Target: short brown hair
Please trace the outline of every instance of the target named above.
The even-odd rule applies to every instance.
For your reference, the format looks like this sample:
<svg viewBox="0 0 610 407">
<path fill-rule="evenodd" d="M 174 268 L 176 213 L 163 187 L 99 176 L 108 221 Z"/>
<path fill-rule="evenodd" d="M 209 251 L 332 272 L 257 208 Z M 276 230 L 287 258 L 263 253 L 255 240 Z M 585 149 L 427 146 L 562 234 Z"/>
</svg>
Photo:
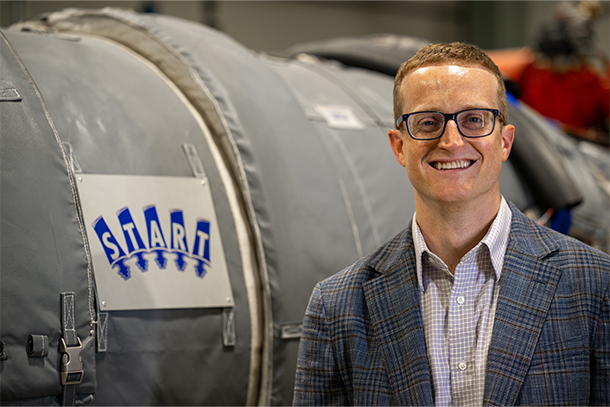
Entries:
<svg viewBox="0 0 610 407">
<path fill-rule="evenodd" d="M 402 97 L 400 89 L 403 81 L 407 74 L 417 69 L 428 66 L 439 65 L 450 63 L 460 63 L 468 65 L 476 65 L 484 68 L 488 70 L 496 76 L 498 84 L 498 100 L 501 119 L 505 124 L 508 116 L 508 106 L 505 87 L 503 78 L 497 66 L 485 52 L 476 46 L 460 42 L 455 42 L 451 43 L 437 43 L 431 44 L 421 49 L 411 58 L 402 64 L 395 77 L 393 94 L 394 110 L 394 121 L 395 123 L 402 114 Z"/>
</svg>

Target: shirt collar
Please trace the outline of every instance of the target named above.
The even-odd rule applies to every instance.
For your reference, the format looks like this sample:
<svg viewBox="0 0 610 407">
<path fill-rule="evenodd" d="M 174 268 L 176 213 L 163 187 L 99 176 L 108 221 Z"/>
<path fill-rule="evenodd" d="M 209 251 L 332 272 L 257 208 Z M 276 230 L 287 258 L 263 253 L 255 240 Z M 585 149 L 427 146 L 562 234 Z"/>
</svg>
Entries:
<svg viewBox="0 0 610 407">
<path fill-rule="evenodd" d="M 499 280 L 503 266 L 504 259 L 512 217 L 510 209 L 503 195 L 501 198 L 501 205 L 497 215 L 487 233 L 479 243 L 473 250 L 478 250 L 483 243 L 489 249 L 492 264 L 496 275 L 496 281 Z M 437 258 L 428 248 L 422 233 L 416 221 L 416 214 L 414 214 L 412 221 L 412 233 L 416 257 L 416 265 L 418 281 L 422 291 L 424 291 L 422 272 L 422 257 L 425 252 L 432 257 Z"/>
</svg>

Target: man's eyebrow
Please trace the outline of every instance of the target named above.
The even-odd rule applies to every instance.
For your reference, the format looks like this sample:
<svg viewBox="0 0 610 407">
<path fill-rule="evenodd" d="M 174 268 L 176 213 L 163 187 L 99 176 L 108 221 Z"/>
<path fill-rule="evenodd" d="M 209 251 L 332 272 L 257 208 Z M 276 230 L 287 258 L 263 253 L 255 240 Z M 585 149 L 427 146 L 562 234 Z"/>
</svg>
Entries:
<svg viewBox="0 0 610 407">
<path fill-rule="evenodd" d="M 445 112 L 441 109 L 437 108 L 430 108 L 420 109 L 416 111 L 410 112 L 408 113 L 423 112 L 432 112 L 451 113 L 455 113 L 460 112 L 465 110 L 478 109 L 499 109 L 498 107 L 488 106 L 487 106 L 483 104 L 468 104 L 458 110 L 450 112 Z"/>
<path fill-rule="evenodd" d="M 497 109 L 497 107 L 486 105 L 488 104 L 473 103 L 471 104 L 466 104 L 466 108 L 461 110 L 474 109 Z"/>
</svg>

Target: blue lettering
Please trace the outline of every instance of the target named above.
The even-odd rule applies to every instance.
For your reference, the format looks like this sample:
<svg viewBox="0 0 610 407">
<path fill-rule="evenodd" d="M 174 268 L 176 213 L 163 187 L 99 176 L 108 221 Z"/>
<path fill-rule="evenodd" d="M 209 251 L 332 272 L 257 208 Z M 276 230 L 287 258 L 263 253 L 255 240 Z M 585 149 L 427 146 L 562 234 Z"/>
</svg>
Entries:
<svg viewBox="0 0 610 407">
<path fill-rule="evenodd" d="M 168 263 L 166 253 L 170 251 L 176 254 L 175 264 L 179 271 L 185 271 L 187 263 L 186 257 L 192 258 L 195 262 L 195 272 L 198 277 L 203 278 L 211 265 L 210 254 L 210 221 L 198 218 L 191 253 L 188 244 L 183 211 L 176 209 L 170 211 L 170 246 L 167 245 L 155 205 L 143 207 L 147 230 L 147 242 L 143 240 L 141 235 L 129 209 L 125 206 L 116 213 L 124 235 L 127 251 L 125 251 L 113 234 L 102 216 L 95 220 L 93 227 L 101 243 L 107 258 L 112 268 L 117 268 L 120 276 L 126 280 L 131 279 L 131 272 L 125 261 L 131 256 L 137 256 L 137 265 L 143 273 L 148 270 L 148 260 L 144 258 L 144 254 L 150 252 L 156 254 L 155 259 L 160 269 L 165 269 Z"/>
<path fill-rule="evenodd" d="M 188 255 L 185 229 L 184 225 L 183 212 L 180 210 L 173 210 L 170 212 L 171 226 L 171 250 L 178 255 L 175 261 L 178 268 L 181 272 L 185 270 L 186 263 L 184 259 L 184 254 Z"/>
<path fill-rule="evenodd" d="M 143 273 L 148 270 L 147 260 L 143 256 L 146 250 L 146 247 L 133 220 L 132 216 L 128 208 L 126 207 L 118 211 L 118 219 L 121 224 L 128 249 L 130 255 L 135 255 L 138 259 L 136 264 Z"/>
<path fill-rule="evenodd" d="M 158 215 L 155 206 L 152 205 L 144 208 L 144 214 L 146 221 L 148 233 L 149 246 L 152 252 L 156 253 L 155 261 L 161 269 L 165 269 L 167 265 L 167 261 L 165 254 L 167 251 L 167 247 L 162 230 L 160 226 Z"/>
<path fill-rule="evenodd" d="M 118 273 L 123 279 L 127 280 L 131 277 L 129 268 L 125 263 L 127 256 L 108 227 L 104 219 L 101 216 L 93 222 L 93 227 L 103 247 L 111 267 L 118 267 Z"/>
<path fill-rule="evenodd" d="M 205 266 L 210 264 L 210 249 L 209 244 L 210 222 L 202 219 L 198 219 L 197 226 L 192 253 L 192 257 L 197 260 L 197 264 L 195 268 L 197 276 L 203 278 L 206 272 Z"/>
</svg>

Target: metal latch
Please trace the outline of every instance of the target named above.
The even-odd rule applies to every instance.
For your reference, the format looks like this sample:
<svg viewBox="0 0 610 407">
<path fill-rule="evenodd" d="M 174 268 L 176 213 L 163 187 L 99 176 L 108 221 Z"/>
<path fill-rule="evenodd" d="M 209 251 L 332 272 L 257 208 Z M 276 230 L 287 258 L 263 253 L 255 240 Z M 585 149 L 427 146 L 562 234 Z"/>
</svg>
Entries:
<svg viewBox="0 0 610 407">
<path fill-rule="evenodd" d="M 62 385 L 75 385 L 81 383 L 84 372 L 81 356 L 82 345 L 80 340 L 77 336 L 78 345 L 70 347 L 67 346 L 63 338 L 60 339 L 60 343 L 59 350 L 62 354 L 62 358 L 60 368 Z"/>
</svg>

